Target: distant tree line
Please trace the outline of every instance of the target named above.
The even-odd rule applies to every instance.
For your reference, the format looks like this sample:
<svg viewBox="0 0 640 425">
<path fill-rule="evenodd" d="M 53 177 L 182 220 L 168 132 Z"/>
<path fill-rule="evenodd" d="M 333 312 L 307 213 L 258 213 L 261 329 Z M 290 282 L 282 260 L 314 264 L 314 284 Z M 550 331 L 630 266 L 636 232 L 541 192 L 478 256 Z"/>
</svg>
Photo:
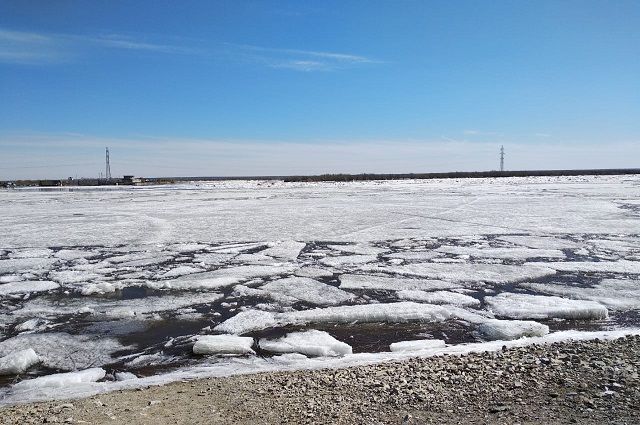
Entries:
<svg viewBox="0 0 640 425">
<path fill-rule="evenodd" d="M 505 177 L 551 176 L 569 176 L 592 175 L 617 175 L 640 174 L 640 169 L 592 169 L 590 170 L 532 170 L 510 171 L 458 172 L 428 173 L 379 174 L 370 173 L 354 174 L 328 174 L 308 176 L 291 176 L 283 178 L 285 182 L 310 182 L 333 181 L 338 182 L 355 181 L 378 180 L 422 179 L 470 178 Z"/>
</svg>

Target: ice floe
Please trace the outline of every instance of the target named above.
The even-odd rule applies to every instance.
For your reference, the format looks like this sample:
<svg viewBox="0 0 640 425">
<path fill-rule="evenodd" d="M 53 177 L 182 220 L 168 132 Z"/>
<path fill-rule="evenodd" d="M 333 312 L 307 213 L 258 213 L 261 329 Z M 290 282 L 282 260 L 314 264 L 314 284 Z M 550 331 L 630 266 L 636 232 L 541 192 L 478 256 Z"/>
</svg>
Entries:
<svg viewBox="0 0 640 425">
<path fill-rule="evenodd" d="M 12 294 L 22 294 L 34 292 L 44 292 L 59 288 L 59 283 L 48 281 L 18 281 L 2 284 L 0 286 L 0 296 Z"/>
<path fill-rule="evenodd" d="M 89 251 L 73 249 L 62 249 L 54 254 L 54 257 L 64 260 L 70 261 L 71 260 L 86 259 L 95 258 L 98 254 L 93 251 Z"/>
<path fill-rule="evenodd" d="M 282 295 L 293 298 L 297 300 L 319 305 L 334 305 L 346 302 L 356 297 L 352 294 L 337 288 L 309 278 L 299 277 L 290 277 L 273 281 L 263 285 L 260 289 L 272 294 Z"/>
<path fill-rule="evenodd" d="M 14 259 L 8 259 L 0 260 L 0 274 L 6 274 L 20 272 L 31 272 L 43 270 L 47 270 L 59 260 L 52 258 L 16 258 Z"/>
<path fill-rule="evenodd" d="M 533 262 L 526 265 L 548 267 L 558 271 L 597 273 L 617 273 L 640 274 L 640 261 L 618 260 L 620 261 L 602 261 L 584 262 L 576 261 L 540 263 Z"/>
<path fill-rule="evenodd" d="M 247 337 L 243 337 L 232 335 L 204 335 L 198 337 L 193 347 L 193 353 L 203 355 L 228 355 L 232 354 L 236 355 L 251 354 L 256 354 L 252 348 L 254 342 L 253 338 Z"/>
<path fill-rule="evenodd" d="M 27 248 L 15 250 L 9 254 L 9 258 L 45 258 L 50 256 L 54 252 L 50 249 L 46 248 Z"/>
<path fill-rule="evenodd" d="M 482 282 L 498 284 L 519 282 L 554 275 L 556 270 L 545 263 L 530 263 L 523 265 L 481 264 L 458 264 L 436 263 L 417 263 L 398 266 L 362 266 L 360 270 L 372 272 L 382 272 L 435 279 L 451 282 Z"/>
<path fill-rule="evenodd" d="M 12 315 L 20 317 L 31 317 L 35 316 L 44 317 L 55 317 L 61 315 L 88 314 L 96 318 L 133 318 L 143 320 L 153 318 L 154 313 L 170 312 L 178 309 L 196 305 L 213 303 L 223 298 L 222 294 L 212 293 L 196 294 L 157 296 L 146 297 L 140 299 L 118 300 L 110 300 L 73 298 L 60 302 L 52 303 L 46 300 L 38 299 L 31 300 L 25 303 L 22 308 L 13 311 Z"/>
<path fill-rule="evenodd" d="M 79 384 L 98 381 L 104 378 L 106 374 L 105 370 L 101 368 L 92 368 L 83 370 L 72 372 L 54 374 L 35 378 L 34 379 L 24 380 L 14 385 L 12 389 L 19 392 L 26 391 L 32 391 L 37 393 L 38 390 L 45 388 L 56 388 L 71 387 Z"/>
<path fill-rule="evenodd" d="M 565 258 L 564 254 L 561 250 L 547 249 L 521 248 L 522 247 L 506 248 L 495 248 L 489 247 L 483 248 L 460 246 L 445 246 L 437 249 L 438 252 L 459 255 L 467 255 L 473 257 L 481 257 L 490 258 L 509 259 L 513 260 L 533 258 Z"/>
<path fill-rule="evenodd" d="M 158 277 L 163 278 L 170 278 L 177 277 L 185 275 L 204 272 L 204 269 L 188 266 L 179 266 L 163 273 Z"/>
<path fill-rule="evenodd" d="M 397 297 L 402 300 L 406 300 L 422 302 L 433 304 L 448 304 L 462 306 L 480 306 L 480 301 L 470 296 L 448 291 L 440 291 L 428 292 L 420 290 L 403 290 L 397 292 Z"/>
<path fill-rule="evenodd" d="M 340 356 L 352 353 L 352 347 L 347 344 L 336 339 L 326 332 L 315 330 L 309 330 L 302 332 L 292 332 L 283 337 L 275 339 L 269 339 L 263 338 L 259 340 L 259 345 L 261 349 L 275 353 L 299 353 L 308 356 Z"/>
<path fill-rule="evenodd" d="M 519 285 L 536 291 L 552 295 L 557 295 L 574 299 L 594 301 L 604 305 L 610 309 L 619 310 L 640 309 L 640 280 L 631 280 L 622 278 L 620 279 L 605 279 L 591 287 L 585 287 L 581 285 L 542 283 L 523 283 Z"/>
<path fill-rule="evenodd" d="M 305 267 L 300 269 L 296 270 L 294 274 L 299 277 L 317 278 L 328 277 L 332 277 L 334 273 L 332 271 L 320 268 L 314 267 Z"/>
<path fill-rule="evenodd" d="M 577 331 L 562 331 L 549 334 L 542 337 L 523 338 L 511 341 L 496 341 L 449 345 L 444 347 L 413 351 L 369 353 L 361 353 L 335 357 L 309 358 L 301 354 L 292 353 L 270 358 L 262 358 L 258 356 L 247 358 L 229 357 L 205 366 L 187 367 L 163 374 L 122 381 L 92 382 L 65 379 L 65 387 L 21 384 L 22 387 L 15 385 L 3 392 L 0 404 L 5 405 L 45 400 L 83 397 L 118 390 L 147 387 L 153 385 L 164 385 L 168 383 L 183 380 L 230 376 L 239 374 L 308 369 L 348 367 L 378 363 L 388 361 L 397 361 L 417 356 L 426 357 L 445 354 L 460 355 L 475 352 L 499 351 L 504 347 L 519 347 L 531 344 L 548 344 L 561 341 L 598 339 L 605 340 L 614 339 L 627 335 L 640 335 L 640 329 L 632 328 L 623 330 L 591 332 Z M 89 374 L 97 381 L 101 379 L 101 373 Z M 62 381 L 58 376 L 51 380 Z M 27 383 L 34 380 L 21 381 Z"/>
<path fill-rule="evenodd" d="M 606 307 L 599 303 L 592 301 L 582 301 L 574 300 L 552 296 L 547 296 L 511 293 L 501 293 L 493 297 L 486 297 L 485 301 L 489 308 L 498 316 L 507 317 L 513 319 L 549 319 L 553 318 L 570 319 L 603 319 L 608 317 L 608 312 Z"/>
<path fill-rule="evenodd" d="M 41 361 L 39 357 L 31 347 L 26 349 L 12 352 L 0 358 L 0 375 L 9 375 L 20 374 L 24 372 Z"/>
<path fill-rule="evenodd" d="M 478 331 L 481 336 L 489 341 L 498 340 L 512 340 L 524 337 L 538 337 L 543 336 L 549 333 L 549 326 L 534 321 L 516 320 L 500 320 L 494 319 L 484 322 L 478 326 Z"/>
<path fill-rule="evenodd" d="M 376 256 L 380 254 L 388 251 L 388 249 L 386 248 L 375 247 L 367 244 L 357 244 L 353 245 L 349 244 L 345 244 L 343 245 L 329 245 L 328 247 L 333 250 L 348 254 L 352 254 L 370 256 Z"/>
<path fill-rule="evenodd" d="M 558 237 L 550 236 L 520 235 L 511 235 L 507 236 L 499 236 L 497 239 L 519 245 L 534 249 L 551 250 L 574 249 L 578 249 L 584 246 L 573 241 Z"/>
<path fill-rule="evenodd" d="M 417 340 L 396 342 L 391 344 L 389 348 L 391 352 L 411 352 L 424 350 L 428 349 L 439 348 L 445 347 L 445 341 L 436 339 L 426 339 L 424 340 Z"/>
<path fill-rule="evenodd" d="M 321 264 L 331 267 L 342 268 L 340 267 L 350 266 L 373 262 L 377 260 L 377 256 L 367 255 L 344 255 L 346 256 L 325 257 L 320 260 Z"/>
<path fill-rule="evenodd" d="M 344 274 L 340 276 L 340 288 L 347 289 L 388 290 L 392 291 L 407 290 L 430 290 L 449 289 L 458 285 L 440 280 L 431 280 L 404 278 L 400 278 L 383 276 L 367 275 Z"/>
<path fill-rule="evenodd" d="M 292 261 L 296 260 L 299 255 L 301 251 L 306 245 L 306 244 L 302 242 L 290 241 L 283 241 L 270 244 L 270 247 L 260 252 L 260 254 L 272 257 L 283 260 L 287 260 Z"/>
<path fill-rule="evenodd" d="M 67 333 L 52 332 L 40 334 L 21 334 L 15 337 L 0 342 L 0 356 L 5 356 L 17 351 L 33 349 L 45 366 L 52 369 L 65 370 L 74 370 L 107 364 L 113 361 L 112 354 L 125 348 L 118 341 L 112 338 L 87 335 L 71 335 Z"/>
<path fill-rule="evenodd" d="M 289 325 L 301 325 L 309 323 L 356 323 L 380 322 L 389 323 L 422 322 L 441 322 L 451 319 L 458 319 L 474 323 L 481 322 L 485 320 L 481 315 L 453 306 L 443 306 L 410 302 L 396 302 L 398 303 L 374 304 L 330 307 L 278 313 L 253 310 L 249 310 L 241 312 L 215 327 L 216 331 L 234 334 L 244 334 L 252 331 Z"/>
</svg>

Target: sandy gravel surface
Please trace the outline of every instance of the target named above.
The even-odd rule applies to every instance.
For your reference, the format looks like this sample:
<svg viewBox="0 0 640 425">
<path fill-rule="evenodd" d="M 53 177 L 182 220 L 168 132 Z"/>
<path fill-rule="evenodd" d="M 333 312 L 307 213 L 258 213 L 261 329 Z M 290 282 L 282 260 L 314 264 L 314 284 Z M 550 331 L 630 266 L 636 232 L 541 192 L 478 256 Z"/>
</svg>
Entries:
<svg viewBox="0 0 640 425">
<path fill-rule="evenodd" d="M 50 402 L 2 408 L 1 424 L 57 423 L 126 424 L 326 423 L 337 424 L 496 423 L 543 423 L 640 424 L 640 335 L 608 342 L 598 341 L 565 343 L 504 350 L 500 352 L 421 359 L 344 369 L 262 374 L 176 383 L 134 391 L 121 391 L 80 400 Z"/>
</svg>

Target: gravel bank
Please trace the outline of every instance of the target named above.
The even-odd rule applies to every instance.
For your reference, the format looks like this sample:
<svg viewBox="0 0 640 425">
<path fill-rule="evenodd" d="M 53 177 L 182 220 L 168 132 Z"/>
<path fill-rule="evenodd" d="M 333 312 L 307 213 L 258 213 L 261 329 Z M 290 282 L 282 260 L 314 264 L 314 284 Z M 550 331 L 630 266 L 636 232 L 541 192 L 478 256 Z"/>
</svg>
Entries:
<svg viewBox="0 0 640 425">
<path fill-rule="evenodd" d="M 50 402 L 3 408 L 0 424 L 61 423 L 126 424 L 306 423 L 361 424 L 383 423 L 402 424 L 437 423 L 544 423 L 631 424 L 640 423 L 640 336 L 631 336 L 612 341 L 576 342 L 508 349 L 495 353 L 470 354 L 462 357 L 448 356 L 342 369 L 262 374 L 177 383 L 135 391 L 122 391 L 69 402 Z"/>
</svg>

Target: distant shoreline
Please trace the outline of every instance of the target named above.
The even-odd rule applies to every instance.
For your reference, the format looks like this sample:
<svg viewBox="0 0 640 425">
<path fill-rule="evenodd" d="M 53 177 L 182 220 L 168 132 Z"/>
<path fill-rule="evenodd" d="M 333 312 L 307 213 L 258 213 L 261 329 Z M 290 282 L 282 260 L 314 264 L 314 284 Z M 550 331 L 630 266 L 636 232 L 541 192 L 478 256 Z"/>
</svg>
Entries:
<svg viewBox="0 0 640 425">
<path fill-rule="evenodd" d="M 354 174 L 344 173 L 313 175 L 267 176 L 188 176 L 154 177 L 139 178 L 137 184 L 170 184 L 178 182 L 195 181 L 263 180 L 281 180 L 287 182 L 324 182 L 390 180 L 419 179 L 454 179 L 477 178 L 525 177 L 548 176 L 575 176 L 608 175 L 631 175 L 640 174 L 640 168 L 625 168 L 621 169 L 580 169 L 558 170 L 525 170 L 503 171 L 442 172 L 426 173 L 366 173 Z M 125 182 L 121 179 L 114 179 L 110 181 L 93 179 L 60 180 L 40 179 L 22 179 L 10 181 L 0 181 L 0 187 L 26 187 L 31 186 L 42 187 L 63 186 L 130 185 L 133 183 Z"/>
</svg>

